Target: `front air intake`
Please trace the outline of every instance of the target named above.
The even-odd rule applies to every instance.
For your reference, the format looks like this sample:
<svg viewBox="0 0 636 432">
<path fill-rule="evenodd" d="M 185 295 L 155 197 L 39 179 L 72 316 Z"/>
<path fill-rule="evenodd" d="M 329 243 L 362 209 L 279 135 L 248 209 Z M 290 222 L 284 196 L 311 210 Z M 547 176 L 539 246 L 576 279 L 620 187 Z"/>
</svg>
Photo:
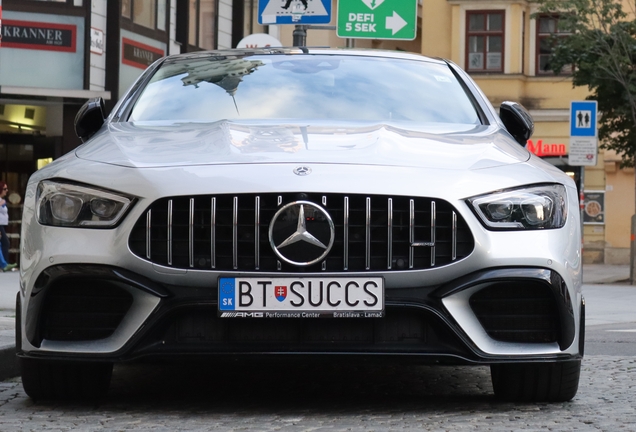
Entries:
<svg viewBox="0 0 636 432">
<path fill-rule="evenodd" d="M 534 343 L 549 343 L 558 341 L 560 334 L 559 318 L 557 304 L 550 288 L 543 283 L 518 281 L 520 282 L 498 282 L 479 291 L 470 298 L 470 306 L 488 335 L 495 340 L 507 342 Z"/>
<path fill-rule="evenodd" d="M 40 322 L 41 338 L 53 341 L 89 341 L 103 339 L 112 335 L 123 319 L 133 302 L 133 297 L 129 292 L 120 287 L 118 283 L 109 281 L 100 281 L 93 279 L 71 278 L 58 280 L 47 290 Z"/>
</svg>

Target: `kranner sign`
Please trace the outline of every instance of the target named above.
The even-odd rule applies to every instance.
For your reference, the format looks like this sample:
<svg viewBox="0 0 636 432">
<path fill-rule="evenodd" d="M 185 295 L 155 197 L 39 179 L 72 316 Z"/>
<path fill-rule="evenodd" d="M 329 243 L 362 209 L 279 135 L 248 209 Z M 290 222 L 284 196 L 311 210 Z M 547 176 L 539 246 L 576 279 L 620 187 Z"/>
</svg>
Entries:
<svg viewBox="0 0 636 432">
<path fill-rule="evenodd" d="M 2 47 L 15 48 L 71 52 L 76 52 L 76 26 L 63 24 L 7 20 L 3 20 L 2 25 Z"/>
<path fill-rule="evenodd" d="M 131 66 L 143 69 L 145 69 L 155 61 L 164 56 L 164 51 L 158 48 L 143 44 L 126 38 L 122 38 L 122 63 Z"/>
</svg>

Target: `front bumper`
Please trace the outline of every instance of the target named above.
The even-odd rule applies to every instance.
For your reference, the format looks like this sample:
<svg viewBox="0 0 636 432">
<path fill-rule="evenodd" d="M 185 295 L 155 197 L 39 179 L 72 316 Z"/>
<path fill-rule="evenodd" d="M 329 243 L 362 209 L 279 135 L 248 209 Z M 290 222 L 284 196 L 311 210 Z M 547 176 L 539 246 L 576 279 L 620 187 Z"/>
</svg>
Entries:
<svg viewBox="0 0 636 432">
<path fill-rule="evenodd" d="M 205 356 L 272 355 L 315 355 L 330 354 L 414 359 L 418 361 L 481 364 L 516 361 L 568 360 L 582 357 L 583 308 L 581 299 L 573 298 L 563 278 L 555 270 L 533 267 L 508 267 L 487 269 L 469 274 L 443 284 L 404 288 L 386 286 L 386 313 L 384 318 L 219 318 L 216 279 L 207 285 L 176 285 L 157 281 L 117 267 L 87 264 L 67 264 L 48 267 L 38 277 L 28 298 L 21 298 L 22 309 L 20 356 L 88 360 L 129 361 L 144 358 L 159 358 L 189 355 Z"/>
</svg>

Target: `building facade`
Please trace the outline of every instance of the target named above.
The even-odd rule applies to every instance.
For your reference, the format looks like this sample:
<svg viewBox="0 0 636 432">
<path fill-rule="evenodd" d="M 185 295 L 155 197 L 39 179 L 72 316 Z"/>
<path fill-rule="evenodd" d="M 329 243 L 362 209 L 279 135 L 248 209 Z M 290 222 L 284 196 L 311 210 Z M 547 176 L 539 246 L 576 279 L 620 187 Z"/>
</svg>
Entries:
<svg viewBox="0 0 636 432">
<path fill-rule="evenodd" d="M 0 0 L 0 18 L 2 22 L 0 53 L 0 175 L 10 188 L 12 250 L 17 253 L 22 198 L 28 178 L 35 170 L 81 144 L 74 133 L 73 122 L 78 109 L 88 98 L 103 97 L 108 111 L 149 64 L 165 55 L 211 49 L 236 47 L 241 39 L 251 34 L 266 33 L 279 40 L 283 46 L 293 46 L 295 25 L 261 25 L 259 0 Z M 332 0 L 331 22 L 307 29 L 306 46 L 373 48 L 410 51 L 449 59 L 468 71 L 496 108 L 504 100 L 518 101 L 529 109 L 536 122 L 534 135 L 527 146 L 532 152 L 571 175 L 584 193 L 584 262 L 627 263 L 629 258 L 631 216 L 634 212 L 634 170 L 620 169 L 620 158 L 612 153 L 600 152 L 596 166 L 583 168 L 569 165 L 569 101 L 586 99 L 587 89 L 573 87 L 567 74 L 556 77 L 547 68 L 549 48 L 548 37 L 559 32 L 557 16 L 536 16 L 537 4 L 521 0 L 417 0 L 417 32 L 414 40 L 341 39 L 337 35 L 337 0 Z M 291 5 L 304 6 L 303 0 L 291 0 Z M 270 0 L 283 8 L 286 0 Z"/>
</svg>

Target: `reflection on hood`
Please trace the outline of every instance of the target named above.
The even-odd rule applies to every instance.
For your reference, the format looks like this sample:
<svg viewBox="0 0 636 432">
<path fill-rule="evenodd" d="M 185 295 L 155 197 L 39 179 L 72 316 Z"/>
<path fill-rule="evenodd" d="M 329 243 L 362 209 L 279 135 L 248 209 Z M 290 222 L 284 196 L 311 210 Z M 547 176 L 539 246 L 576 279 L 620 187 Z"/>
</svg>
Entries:
<svg viewBox="0 0 636 432">
<path fill-rule="evenodd" d="M 107 130 L 76 150 L 77 156 L 84 159 L 124 166 L 141 167 L 258 163 L 323 163 L 356 164 L 434 168 L 447 170 L 480 169 L 523 162 L 529 158 L 529 152 L 506 136 L 489 126 L 461 125 L 433 125 L 426 131 L 400 128 L 386 124 L 366 124 L 356 123 L 333 125 L 328 124 L 307 126 L 303 124 L 217 122 L 213 124 L 169 124 L 113 123 Z"/>
</svg>

